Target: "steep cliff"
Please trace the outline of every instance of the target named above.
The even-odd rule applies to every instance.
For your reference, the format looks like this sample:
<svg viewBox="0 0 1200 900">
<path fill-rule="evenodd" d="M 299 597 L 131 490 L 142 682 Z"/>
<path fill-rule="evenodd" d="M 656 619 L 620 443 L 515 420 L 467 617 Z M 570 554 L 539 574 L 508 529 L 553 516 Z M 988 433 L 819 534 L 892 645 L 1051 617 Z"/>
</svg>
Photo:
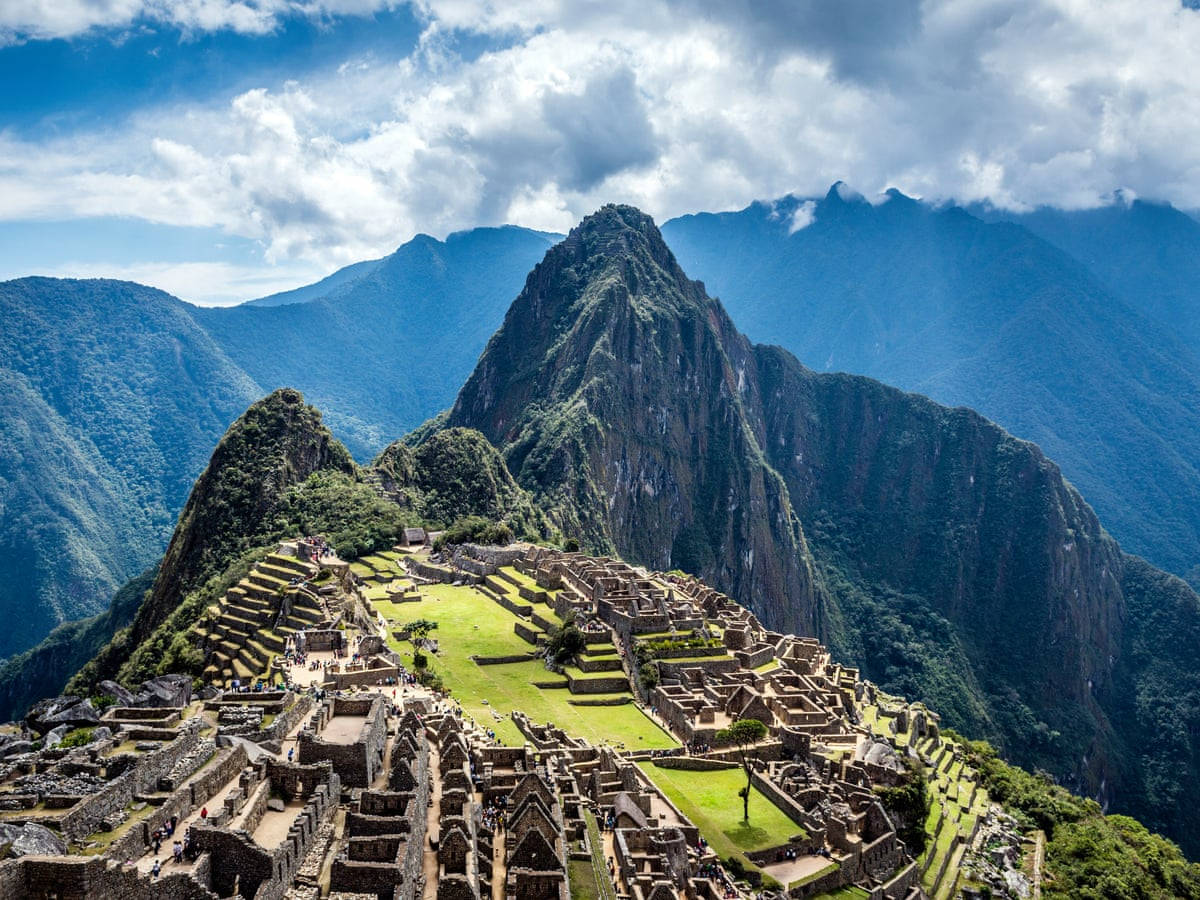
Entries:
<svg viewBox="0 0 1200 900">
<path fill-rule="evenodd" d="M 1130 624 L 1126 593 L 1134 571 L 1139 609 L 1169 602 L 1174 629 L 1187 634 L 1200 623 L 1200 602 L 1184 584 L 1121 552 L 1086 503 L 1038 449 L 967 409 L 950 409 L 861 377 L 813 373 L 780 348 L 750 345 L 700 283 L 687 280 L 648 217 L 631 208 L 609 206 L 583 221 L 532 273 L 446 419 L 432 425 L 476 427 L 501 449 L 520 483 L 548 506 L 567 534 L 648 565 L 693 570 L 752 608 L 772 627 L 816 633 L 888 689 L 926 700 L 969 734 L 995 740 L 1019 763 L 1044 767 L 1075 788 L 1113 800 L 1117 808 L 1145 812 L 1152 772 L 1161 798 L 1176 805 L 1156 819 L 1194 851 L 1198 843 L 1179 806 L 1196 774 L 1194 710 L 1167 737 L 1177 739 L 1169 755 L 1145 742 L 1146 729 L 1162 729 L 1180 703 L 1151 688 L 1177 664 L 1198 671 L 1187 650 L 1166 650 L 1166 663 L 1137 657 L 1147 626 Z M 1169 641 L 1167 630 L 1156 624 L 1151 633 Z"/>
<path fill-rule="evenodd" d="M 502 450 L 519 483 L 536 492 L 567 533 L 598 550 L 612 550 L 661 568 L 685 567 L 719 583 L 735 595 L 773 609 L 777 626 L 813 633 L 822 613 L 803 533 L 782 480 L 765 460 L 760 436 L 750 426 L 745 406 L 758 403 L 745 378 L 754 365 L 753 350 L 699 283 L 687 280 L 650 219 L 632 208 L 608 206 L 576 228 L 532 272 L 444 423 L 477 428 Z"/>
</svg>

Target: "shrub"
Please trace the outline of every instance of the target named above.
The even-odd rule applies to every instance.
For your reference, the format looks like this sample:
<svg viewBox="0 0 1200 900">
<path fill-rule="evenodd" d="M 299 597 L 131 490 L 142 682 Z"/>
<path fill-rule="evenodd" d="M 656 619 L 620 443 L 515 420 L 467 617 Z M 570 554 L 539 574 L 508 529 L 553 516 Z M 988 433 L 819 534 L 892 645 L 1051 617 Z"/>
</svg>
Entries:
<svg viewBox="0 0 1200 900">
<path fill-rule="evenodd" d="M 94 729 L 88 728 L 77 728 L 67 733 L 60 743 L 60 747 L 66 749 L 86 746 L 92 742 L 94 733 Z"/>
<path fill-rule="evenodd" d="M 435 542 L 434 549 L 439 550 L 448 545 L 471 543 L 490 545 L 502 545 L 511 542 L 513 535 L 511 527 L 504 522 L 494 522 L 479 516 L 470 516 L 455 521 Z"/>
<path fill-rule="evenodd" d="M 117 705 L 117 698 L 110 694 L 100 694 L 90 698 L 91 703 L 98 713 L 102 713 L 111 707 Z"/>
</svg>

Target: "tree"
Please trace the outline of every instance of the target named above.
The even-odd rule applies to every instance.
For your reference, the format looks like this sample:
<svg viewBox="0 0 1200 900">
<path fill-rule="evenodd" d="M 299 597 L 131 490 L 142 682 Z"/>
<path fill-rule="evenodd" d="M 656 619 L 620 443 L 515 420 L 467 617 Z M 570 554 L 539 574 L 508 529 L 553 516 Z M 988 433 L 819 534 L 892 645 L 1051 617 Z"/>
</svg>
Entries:
<svg viewBox="0 0 1200 900">
<path fill-rule="evenodd" d="M 758 719 L 748 718 L 736 720 L 729 728 L 719 730 L 716 734 L 718 742 L 732 744 L 738 751 L 747 779 L 746 786 L 738 792 L 743 801 L 743 821 L 749 822 L 748 804 L 751 788 L 751 761 L 754 757 L 753 747 L 768 735 L 768 727 Z"/>
<path fill-rule="evenodd" d="M 414 668 L 419 669 L 425 668 L 427 661 L 425 654 L 421 652 L 421 642 L 425 640 L 432 631 L 437 629 L 438 625 L 435 621 L 420 619 L 406 624 L 409 640 L 414 649 L 413 662 Z"/>
<path fill-rule="evenodd" d="M 564 664 L 575 658 L 586 646 L 586 637 L 575 624 L 574 616 L 570 613 L 561 627 L 552 627 L 547 631 L 546 658 L 558 664 Z"/>
</svg>

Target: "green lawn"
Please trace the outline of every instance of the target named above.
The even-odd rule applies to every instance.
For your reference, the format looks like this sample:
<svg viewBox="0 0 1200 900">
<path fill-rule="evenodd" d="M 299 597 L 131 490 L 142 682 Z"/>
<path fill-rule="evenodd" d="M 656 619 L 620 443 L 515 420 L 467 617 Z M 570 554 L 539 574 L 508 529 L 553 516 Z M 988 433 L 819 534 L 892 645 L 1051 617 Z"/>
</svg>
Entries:
<svg viewBox="0 0 1200 900">
<path fill-rule="evenodd" d="M 805 831 L 755 788 L 751 791 L 749 824 L 742 821 L 742 801 L 737 792 L 745 786 L 745 773 L 740 769 L 713 771 L 690 771 L 659 768 L 650 761 L 638 764 L 679 810 L 697 826 L 708 842 L 722 858 L 737 855 L 742 851 L 754 851 L 785 843 L 791 836 Z"/>
<path fill-rule="evenodd" d="M 378 600 L 372 605 L 398 627 L 421 617 L 438 622 L 438 628 L 431 636 L 439 641 L 439 651 L 432 664 L 465 712 L 483 726 L 494 729 L 500 742 L 517 746 L 525 741 L 507 714 L 520 709 L 536 723 L 552 722 L 571 734 L 597 744 L 605 742 L 623 744 L 629 749 L 677 747 L 677 743 L 632 704 L 609 707 L 572 706 L 569 699 L 585 696 L 571 694 L 568 690 L 535 688 L 534 682 L 566 683 L 564 676 L 547 671 L 540 661 L 478 666 L 470 656 L 496 657 L 531 652 L 534 648 L 515 634 L 512 627 L 518 618 L 474 588 L 438 584 L 421 586 L 422 601 L 400 604 Z M 411 645 L 391 639 L 391 646 L 411 661 Z M 504 717 L 497 722 L 492 711 Z"/>
</svg>

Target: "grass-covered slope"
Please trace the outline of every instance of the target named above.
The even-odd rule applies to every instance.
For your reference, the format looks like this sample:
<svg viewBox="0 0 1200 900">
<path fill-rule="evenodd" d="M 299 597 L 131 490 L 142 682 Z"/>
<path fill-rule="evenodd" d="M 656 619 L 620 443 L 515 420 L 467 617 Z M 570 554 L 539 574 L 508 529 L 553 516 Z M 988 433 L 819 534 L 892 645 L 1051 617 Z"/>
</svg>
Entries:
<svg viewBox="0 0 1200 900">
<path fill-rule="evenodd" d="M 10 624 L 0 635 L 0 658 L 25 649 L 46 635 L 55 624 L 104 611 L 118 586 L 155 562 L 169 537 L 172 524 L 214 441 L 259 390 L 192 319 L 185 304 L 159 291 L 124 281 L 29 278 L 0 283 L 0 393 L 5 398 L 0 418 L 0 612 Z"/>
</svg>

